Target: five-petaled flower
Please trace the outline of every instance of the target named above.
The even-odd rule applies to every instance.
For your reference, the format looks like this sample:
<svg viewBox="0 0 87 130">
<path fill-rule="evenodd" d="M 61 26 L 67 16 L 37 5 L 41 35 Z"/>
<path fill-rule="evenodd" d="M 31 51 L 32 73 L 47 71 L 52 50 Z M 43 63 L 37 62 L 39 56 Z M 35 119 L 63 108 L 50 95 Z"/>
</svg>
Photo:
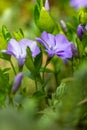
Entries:
<svg viewBox="0 0 87 130">
<path fill-rule="evenodd" d="M 71 0 L 70 3 L 70 5 L 77 9 L 81 8 L 82 7 L 87 7 L 87 0 Z"/>
<path fill-rule="evenodd" d="M 7 54 L 12 55 L 18 60 L 18 64 L 19 66 L 23 66 L 24 63 L 26 58 L 26 48 L 29 47 L 32 53 L 32 56 L 33 58 L 40 53 L 40 50 L 37 45 L 36 42 L 25 38 L 20 41 L 19 42 L 14 39 L 10 39 L 9 43 L 8 44 L 8 49 L 6 50 L 2 50 L 3 53 Z"/>
<path fill-rule="evenodd" d="M 73 54 L 72 51 L 72 44 L 74 43 L 69 42 L 65 36 L 64 34 L 59 34 L 55 36 L 51 34 L 46 32 L 47 31 L 44 31 L 41 36 L 41 38 L 36 38 L 36 40 L 42 44 L 45 48 L 45 51 L 48 53 L 49 57 L 54 57 L 52 56 L 56 55 L 61 58 L 65 61 L 67 58 L 71 58 Z"/>
</svg>

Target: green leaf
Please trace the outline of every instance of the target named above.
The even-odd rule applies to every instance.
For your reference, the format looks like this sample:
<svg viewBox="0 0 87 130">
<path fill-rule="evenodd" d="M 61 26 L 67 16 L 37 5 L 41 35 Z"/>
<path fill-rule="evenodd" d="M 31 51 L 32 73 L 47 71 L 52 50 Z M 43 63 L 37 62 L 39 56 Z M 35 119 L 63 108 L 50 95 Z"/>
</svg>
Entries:
<svg viewBox="0 0 87 130">
<path fill-rule="evenodd" d="M 3 74 L 10 70 L 12 68 L 5 68 L 3 69 L 2 70 Z"/>
<path fill-rule="evenodd" d="M 35 68 L 34 63 L 31 52 L 29 46 L 27 49 L 27 55 L 25 63 L 26 66 L 33 75 L 36 75 L 36 66 Z"/>
<path fill-rule="evenodd" d="M 10 61 L 11 59 L 11 55 L 5 54 L 1 52 L 0 53 L 0 58 L 1 58 L 5 60 Z"/>
<path fill-rule="evenodd" d="M 34 19 L 36 24 L 39 18 L 40 13 L 38 12 L 40 12 L 40 8 L 39 7 L 37 3 L 34 8 Z"/>
<path fill-rule="evenodd" d="M 9 75 L 10 74 L 6 73 L 6 69 L 0 69 L 0 106 L 4 104 L 6 97 L 7 93 L 8 94 L 9 80 Z M 7 70 L 8 70 L 8 69 L 7 68 Z"/>
<path fill-rule="evenodd" d="M 4 37 L 4 39 L 8 42 L 12 37 L 10 33 L 5 25 L 3 25 L 2 28 L 2 33 Z"/>
<path fill-rule="evenodd" d="M 22 39 L 23 37 L 24 39 L 24 34 L 21 28 L 20 27 L 19 31 L 13 33 L 16 40 L 18 41 Z"/>
<path fill-rule="evenodd" d="M 43 6 L 43 0 L 37 0 L 37 3 L 40 8 L 44 7 Z"/>
<path fill-rule="evenodd" d="M 62 82 L 60 85 L 61 86 L 58 86 L 56 91 L 56 95 L 58 99 L 63 97 L 65 93 L 66 88 L 66 84 Z"/>
<path fill-rule="evenodd" d="M 34 64 L 36 69 L 37 74 L 38 73 L 41 67 L 42 63 L 42 52 L 36 56 L 34 60 Z"/>
<path fill-rule="evenodd" d="M 30 78 L 30 79 L 35 80 L 34 74 L 33 76 L 31 72 L 25 72 L 24 75 Z"/>
<path fill-rule="evenodd" d="M 40 72 L 52 73 L 54 73 L 54 71 L 48 68 L 43 68 L 43 66 L 40 70 Z"/>
<path fill-rule="evenodd" d="M 37 21 L 36 24 L 39 28 L 41 31 L 45 31 L 44 30 L 48 32 L 53 32 L 56 26 L 56 24 L 50 15 L 44 7 L 43 6 L 38 14 L 40 14 L 38 16 L 40 17 L 35 21 Z"/>
<path fill-rule="evenodd" d="M 34 93 L 33 96 L 36 100 L 37 98 L 39 102 L 40 101 L 42 100 L 46 97 L 46 93 L 44 92 L 38 91 Z"/>
</svg>

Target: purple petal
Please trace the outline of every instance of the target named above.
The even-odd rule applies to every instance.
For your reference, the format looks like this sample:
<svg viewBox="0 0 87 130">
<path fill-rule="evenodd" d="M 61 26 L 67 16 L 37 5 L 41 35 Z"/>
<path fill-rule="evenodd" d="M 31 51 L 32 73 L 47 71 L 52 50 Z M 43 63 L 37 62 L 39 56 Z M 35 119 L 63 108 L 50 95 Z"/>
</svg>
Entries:
<svg viewBox="0 0 87 130">
<path fill-rule="evenodd" d="M 30 44 L 30 49 L 32 53 L 32 56 L 33 58 L 40 53 L 40 50 L 37 45 L 36 42 L 33 41 L 31 45 Z"/>
<path fill-rule="evenodd" d="M 48 48 L 48 46 L 45 42 L 45 41 L 40 38 L 37 37 L 36 40 L 37 41 L 43 45 L 47 50 Z"/>
<path fill-rule="evenodd" d="M 81 8 L 82 7 L 87 7 L 87 0 L 71 0 L 70 3 L 70 5 L 76 8 L 77 9 Z"/>
<path fill-rule="evenodd" d="M 55 36 L 56 45 L 55 48 L 57 48 L 58 51 L 62 50 L 66 50 L 64 49 L 67 48 L 67 45 L 71 45 L 71 44 L 66 38 L 63 34 L 59 34 Z"/>
<path fill-rule="evenodd" d="M 72 56 L 72 51 L 70 46 L 68 47 L 67 45 L 67 48 L 63 51 L 65 52 L 57 52 L 57 55 L 63 59 L 63 60 L 69 58 L 73 57 Z"/>
<path fill-rule="evenodd" d="M 41 36 L 41 38 L 50 46 L 48 47 L 53 47 L 55 44 L 55 36 L 51 34 L 46 32 L 47 31 L 44 31 Z"/>
<path fill-rule="evenodd" d="M 79 24 L 77 28 L 77 36 L 78 36 L 80 40 L 82 40 L 84 33 L 84 26 L 81 24 Z"/>
<path fill-rule="evenodd" d="M 22 39 L 20 42 L 24 55 L 26 52 L 25 52 L 27 47 L 29 47 L 32 53 L 32 57 L 34 57 L 40 53 L 40 50 L 37 45 L 35 41 L 27 39 Z"/>
<path fill-rule="evenodd" d="M 16 59 L 18 60 L 18 64 L 19 66 L 23 66 L 23 65 L 25 61 L 26 56 L 22 57 L 24 56 L 20 56 Z"/>
<path fill-rule="evenodd" d="M 14 53 L 10 51 L 6 50 L 2 50 L 2 52 L 9 55 L 13 55 L 15 57 Z"/>
<path fill-rule="evenodd" d="M 57 54 L 52 50 L 46 50 L 48 49 L 44 50 L 48 53 L 49 57 L 52 57 Z"/>
<path fill-rule="evenodd" d="M 9 43 L 8 44 L 8 54 L 9 52 L 12 53 L 13 56 L 18 57 L 20 54 L 21 56 L 21 49 L 19 43 L 14 39 L 10 39 Z"/>
</svg>

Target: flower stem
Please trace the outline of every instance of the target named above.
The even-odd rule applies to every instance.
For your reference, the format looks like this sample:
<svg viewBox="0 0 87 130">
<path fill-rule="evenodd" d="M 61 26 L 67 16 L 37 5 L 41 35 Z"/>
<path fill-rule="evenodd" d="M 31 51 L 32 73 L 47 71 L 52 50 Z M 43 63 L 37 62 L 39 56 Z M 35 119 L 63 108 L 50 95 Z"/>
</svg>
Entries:
<svg viewBox="0 0 87 130">
<path fill-rule="evenodd" d="M 15 75 L 16 75 L 16 72 L 13 64 L 11 60 L 10 59 L 10 63 Z"/>
<path fill-rule="evenodd" d="M 23 68 L 23 66 L 19 66 L 19 72 L 22 72 Z"/>
<path fill-rule="evenodd" d="M 45 64 L 43 73 L 42 78 L 44 83 L 44 77 L 45 69 L 47 65 L 48 64 Z"/>
<path fill-rule="evenodd" d="M 38 90 L 37 83 L 37 79 L 35 77 L 35 82 L 36 92 Z"/>
<path fill-rule="evenodd" d="M 46 62 L 44 66 L 44 69 L 42 77 L 44 83 L 44 75 L 46 67 L 49 63 L 51 59 L 50 57 L 47 57 Z"/>
<path fill-rule="evenodd" d="M 72 56 L 72 66 L 71 64 L 72 70 L 72 76 L 74 72 L 74 67 L 73 69 L 74 65 L 74 58 Z"/>
</svg>

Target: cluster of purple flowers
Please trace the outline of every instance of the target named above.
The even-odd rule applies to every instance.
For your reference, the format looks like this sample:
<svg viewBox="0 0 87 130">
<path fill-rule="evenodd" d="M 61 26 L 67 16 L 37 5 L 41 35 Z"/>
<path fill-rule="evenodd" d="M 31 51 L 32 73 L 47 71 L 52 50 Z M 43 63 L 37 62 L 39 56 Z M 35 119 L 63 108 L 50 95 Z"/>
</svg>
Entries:
<svg viewBox="0 0 87 130">
<path fill-rule="evenodd" d="M 59 34 L 55 36 L 51 34 L 44 31 L 41 36 L 41 38 L 37 38 L 35 39 L 45 47 L 45 51 L 47 52 L 49 57 L 54 57 L 52 56 L 56 55 L 64 60 L 68 59 L 66 58 L 71 58 L 73 54 L 72 47 L 75 45 L 67 40 L 67 39 L 64 34 Z M 8 44 L 8 49 L 6 50 L 2 50 L 3 53 L 11 55 L 15 57 L 18 61 L 19 66 L 23 66 L 24 63 L 26 58 L 26 48 L 29 47 L 31 51 L 32 55 L 33 58 L 37 56 L 40 52 L 40 50 L 38 46 L 37 45 L 36 41 L 28 40 L 30 39 L 23 39 L 20 41 L 19 42 L 14 39 L 10 39 L 9 43 Z M 73 46 L 71 45 L 73 44 Z"/>
<path fill-rule="evenodd" d="M 36 40 L 42 44 L 45 48 L 45 51 L 48 53 L 49 57 L 54 57 L 52 56 L 56 55 L 64 60 L 68 58 L 71 58 L 72 56 L 72 46 L 71 48 L 72 44 L 72 43 L 68 41 L 66 37 L 62 34 L 59 34 L 55 36 L 51 34 L 44 31 L 41 36 L 41 38 L 36 38 Z"/>
</svg>

